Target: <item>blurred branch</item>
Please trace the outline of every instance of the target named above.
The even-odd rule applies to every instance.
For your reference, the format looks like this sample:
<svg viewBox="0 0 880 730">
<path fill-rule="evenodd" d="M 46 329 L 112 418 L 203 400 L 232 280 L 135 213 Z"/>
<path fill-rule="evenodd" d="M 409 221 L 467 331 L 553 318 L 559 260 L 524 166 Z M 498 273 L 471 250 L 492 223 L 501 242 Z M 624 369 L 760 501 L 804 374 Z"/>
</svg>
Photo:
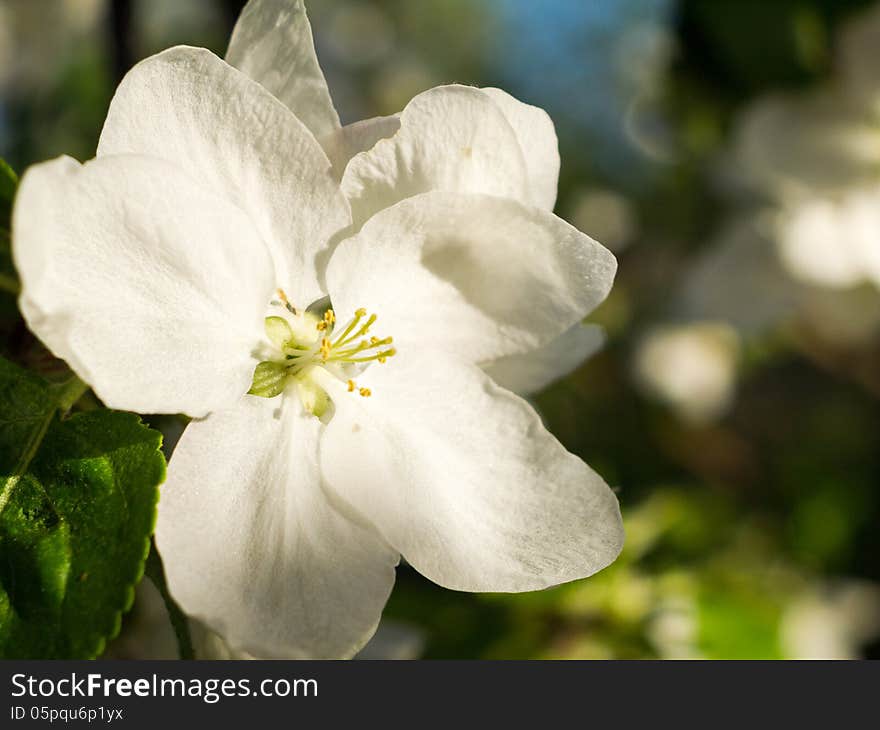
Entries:
<svg viewBox="0 0 880 730">
<path fill-rule="evenodd" d="M 0 274 L 0 290 L 6 291 L 15 295 L 17 295 L 20 291 L 20 286 L 17 280 L 16 280 L 11 276 L 1 273 Z"/>
<path fill-rule="evenodd" d="M 115 82 L 118 83 L 134 63 L 134 57 L 132 39 L 132 0 L 112 0 L 109 13 L 107 30 L 113 66 L 112 70 Z"/>
<path fill-rule="evenodd" d="M 798 353 L 819 369 L 834 377 L 848 381 L 862 388 L 873 397 L 880 398 L 880 370 L 877 366 L 880 355 L 880 351 L 869 349 L 863 352 L 842 351 L 826 346 L 820 339 L 805 331 L 798 331 L 793 339 L 793 343 Z"/>
<path fill-rule="evenodd" d="M 222 9 L 225 21 L 228 26 L 229 31 L 231 32 L 245 4 L 245 0 L 219 0 L 219 3 Z"/>
</svg>

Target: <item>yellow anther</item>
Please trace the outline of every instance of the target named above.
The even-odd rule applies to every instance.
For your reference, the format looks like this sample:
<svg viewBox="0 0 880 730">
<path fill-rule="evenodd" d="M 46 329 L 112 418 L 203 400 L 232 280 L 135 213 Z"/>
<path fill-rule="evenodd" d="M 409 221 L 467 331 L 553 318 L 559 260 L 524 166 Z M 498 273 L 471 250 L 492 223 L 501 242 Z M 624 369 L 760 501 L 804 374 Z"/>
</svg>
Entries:
<svg viewBox="0 0 880 730">
<path fill-rule="evenodd" d="M 334 324 L 336 320 L 335 313 L 331 308 L 325 311 L 323 319 L 327 326 Z"/>
<path fill-rule="evenodd" d="M 379 355 L 377 359 L 380 364 L 383 364 L 387 362 L 387 357 L 383 355 Z"/>
<path fill-rule="evenodd" d="M 378 337 L 372 336 L 370 339 L 370 345 L 374 346 L 380 343 L 380 341 Z"/>
<path fill-rule="evenodd" d="M 365 335 L 376 320 L 377 316 L 373 313 L 367 320 L 360 328 L 352 337 L 359 337 Z"/>
<path fill-rule="evenodd" d="M 371 394 L 371 390 L 368 388 L 360 388 L 359 391 L 359 395 L 363 397 L 369 397 Z"/>
<path fill-rule="evenodd" d="M 331 350 L 331 344 L 328 338 L 324 337 L 321 342 L 320 353 L 323 360 L 326 361 L 330 354 Z"/>
<path fill-rule="evenodd" d="M 348 390 L 348 392 L 352 392 L 356 389 L 356 384 L 353 380 L 349 379 L 347 382 Z"/>
<path fill-rule="evenodd" d="M 326 321 L 322 321 L 318 323 L 317 323 L 316 327 L 318 331 L 323 331 L 327 329 L 327 323 Z"/>
<path fill-rule="evenodd" d="M 297 314 L 295 307 L 291 304 L 286 294 L 283 289 L 279 288 L 276 291 L 277 296 L 286 309 L 292 313 Z"/>
<path fill-rule="evenodd" d="M 366 309 L 364 308 L 360 308 L 355 311 L 355 313 L 356 317 L 360 318 L 366 316 Z"/>
</svg>

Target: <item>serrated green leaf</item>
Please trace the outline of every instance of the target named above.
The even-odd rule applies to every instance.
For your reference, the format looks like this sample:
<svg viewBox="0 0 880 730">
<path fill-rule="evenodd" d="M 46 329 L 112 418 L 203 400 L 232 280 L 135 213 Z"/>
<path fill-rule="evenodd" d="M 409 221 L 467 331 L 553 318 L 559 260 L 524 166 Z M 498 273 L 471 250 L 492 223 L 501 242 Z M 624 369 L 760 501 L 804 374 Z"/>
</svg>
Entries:
<svg viewBox="0 0 880 730">
<path fill-rule="evenodd" d="M 161 434 L 143 425 L 135 414 L 99 409 L 61 419 L 58 414 L 70 407 L 71 389 L 56 388 L 0 358 L 0 630 L 0 658 L 91 658 L 101 653 L 107 639 L 118 633 L 122 613 L 130 608 L 135 585 L 142 576 L 154 524 L 159 485 L 165 477 L 165 462 L 160 452 Z"/>
</svg>

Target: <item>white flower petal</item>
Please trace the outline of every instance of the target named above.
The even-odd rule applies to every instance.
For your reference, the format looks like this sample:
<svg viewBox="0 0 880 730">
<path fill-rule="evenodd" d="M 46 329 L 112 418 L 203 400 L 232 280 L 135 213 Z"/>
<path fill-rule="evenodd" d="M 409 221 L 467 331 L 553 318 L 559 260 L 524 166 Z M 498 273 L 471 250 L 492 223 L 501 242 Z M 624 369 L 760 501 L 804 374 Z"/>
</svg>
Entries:
<svg viewBox="0 0 880 730">
<path fill-rule="evenodd" d="M 342 182 L 343 191 L 351 204 L 355 223 L 360 226 L 373 214 L 405 198 L 430 191 L 473 192 L 513 198 L 527 203 L 531 202 L 526 164 L 515 132 L 499 107 L 488 95 L 476 88 L 454 85 L 433 88 L 413 98 L 400 115 L 400 131 L 389 139 L 382 140 L 369 150 L 355 156 L 348 164 Z"/>
<path fill-rule="evenodd" d="M 554 125 L 548 114 L 543 109 L 523 103 L 501 89 L 489 87 L 482 89 L 502 111 L 515 132 L 523 154 L 527 169 L 532 204 L 552 211 L 555 206 L 560 165 L 560 158 L 557 138 Z"/>
<path fill-rule="evenodd" d="M 265 88 L 290 109 L 319 138 L 340 128 L 339 118 L 332 102 L 328 87 L 316 55 L 311 28 L 303 0 L 250 0 L 241 13 L 232 34 L 226 56 L 227 62 L 239 69 Z"/>
<path fill-rule="evenodd" d="M 576 324 L 608 294 L 617 265 L 612 253 L 550 212 L 506 199 L 487 196 L 434 192 L 410 198 L 374 216 L 357 235 L 339 243 L 327 268 L 328 293 L 340 318 L 363 306 L 380 317 L 375 330 L 394 337 L 400 347 L 435 347 L 452 351 L 471 362 L 484 362 L 506 355 L 533 350 L 546 344 Z"/>
<path fill-rule="evenodd" d="M 371 149 L 379 140 L 392 137 L 400 128 L 400 114 L 396 115 L 376 117 L 347 125 L 323 137 L 319 140 L 332 163 L 334 172 L 337 178 L 341 180 L 348 162 L 357 154 Z"/>
<path fill-rule="evenodd" d="M 435 582 L 452 589 L 474 591 L 522 591 L 538 589 L 594 574 L 615 559 L 622 545 L 623 533 L 617 499 L 601 478 L 546 431 L 534 410 L 522 399 L 496 385 L 478 368 L 430 351 L 406 351 L 364 373 L 357 383 L 371 387 L 372 397 L 362 399 L 331 378 L 325 378 L 336 410 L 321 441 L 321 467 L 329 486 L 375 524 L 411 565 Z"/>
<path fill-rule="evenodd" d="M 191 177 L 223 195 L 247 212 L 275 258 L 278 279 L 275 285 L 284 287 L 297 305 L 304 306 L 322 295 L 316 261 L 332 234 L 350 223 L 348 208 L 332 176 L 328 159 L 308 129 L 282 104 L 258 84 L 204 49 L 176 47 L 142 61 L 126 75 L 116 92 L 101 135 L 98 154 L 136 153 L 157 156 L 181 166 Z"/>
<path fill-rule="evenodd" d="M 563 334 L 543 347 L 531 352 L 503 357 L 484 364 L 484 370 L 497 383 L 503 387 L 522 395 L 529 395 L 542 390 L 557 380 L 569 374 L 603 346 L 605 339 L 604 330 L 597 325 L 578 323 Z"/>
<path fill-rule="evenodd" d="M 317 461 L 320 421 L 302 413 L 295 399 L 264 399 L 246 395 L 238 405 L 190 424 L 172 455 L 167 482 L 162 489 L 156 535 L 171 592 L 184 610 L 217 631 L 233 649 L 262 657 L 291 658 L 347 658 L 357 652 L 374 632 L 393 584 L 397 556 L 371 527 L 356 524 L 333 507 L 322 489 Z"/>
<path fill-rule="evenodd" d="M 134 156 L 111 156 L 81 165 L 70 158 L 60 158 L 30 168 L 22 179 L 14 210 L 14 257 L 22 282 L 21 308 L 30 327 L 56 355 L 66 360 L 110 407 L 143 412 L 184 412 L 197 416 L 238 399 L 248 389 L 256 361 L 250 355 L 262 336 L 262 319 L 275 282 L 270 257 L 246 214 L 212 193 L 202 189 L 172 165 L 159 159 Z"/>
</svg>

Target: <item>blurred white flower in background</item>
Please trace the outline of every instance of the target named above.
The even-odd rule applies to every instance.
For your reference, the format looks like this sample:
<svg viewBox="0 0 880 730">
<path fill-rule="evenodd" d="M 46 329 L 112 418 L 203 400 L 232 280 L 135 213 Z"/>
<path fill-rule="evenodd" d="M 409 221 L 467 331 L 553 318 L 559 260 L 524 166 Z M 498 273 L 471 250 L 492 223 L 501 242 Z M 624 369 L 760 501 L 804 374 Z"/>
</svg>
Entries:
<svg viewBox="0 0 880 730">
<path fill-rule="evenodd" d="M 880 186 L 869 189 L 855 188 L 835 197 L 820 197 L 804 200 L 781 211 L 777 219 L 779 252 L 783 262 L 789 272 L 797 278 L 810 283 L 833 288 L 849 288 L 867 281 L 880 287 Z"/>
<path fill-rule="evenodd" d="M 771 96 L 755 103 L 740 117 L 728 163 L 734 167 L 733 177 L 748 191 L 777 209 L 772 227 L 782 263 L 792 277 L 815 286 L 845 290 L 866 282 L 880 288 L 880 84 L 876 78 L 880 55 L 880 6 L 853 18 L 840 33 L 837 74 L 812 93 Z"/>
<path fill-rule="evenodd" d="M 708 245 L 691 260 L 685 270 L 675 304 L 676 314 L 684 319 L 724 321 L 733 327 L 745 338 L 753 338 L 790 319 L 797 312 L 798 304 L 796 288 L 782 267 L 769 232 L 770 223 L 767 215 L 758 214 L 739 215 L 727 222 Z"/>
<path fill-rule="evenodd" d="M 759 98 L 741 111 L 734 126 L 732 144 L 724 160 L 724 173 L 731 185 L 773 204 L 796 203 L 803 197 L 840 194 L 851 187 L 876 180 L 880 164 L 880 128 L 865 105 L 830 85 L 808 93 L 773 94 Z"/>
<path fill-rule="evenodd" d="M 863 581 L 852 580 L 827 584 L 816 590 L 809 592 L 787 609 L 784 615 L 780 632 L 783 651 L 789 659 L 857 659 L 861 657 L 863 646 L 880 634 L 880 585 Z"/>
<path fill-rule="evenodd" d="M 673 308 L 676 317 L 690 321 L 722 321 L 733 327 L 745 341 L 752 341 L 776 331 L 799 327 L 835 346 L 849 348 L 863 345 L 880 332 L 880 298 L 875 287 L 867 284 L 846 288 L 832 288 L 812 285 L 791 276 L 785 267 L 776 240 L 775 221 L 780 212 L 773 209 L 760 209 L 739 214 L 726 224 L 707 248 L 692 260 L 685 271 Z"/>
<path fill-rule="evenodd" d="M 713 420 L 725 412 L 733 397 L 739 346 L 739 340 L 735 330 L 724 324 L 707 322 L 661 326 L 648 333 L 638 345 L 635 364 L 637 379 L 644 388 L 673 408 L 683 420 L 696 424 Z"/>
<path fill-rule="evenodd" d="M 648 638 L 661 658 L 680 659 L 698 659 L 703 657 L 698 645 L 700 625 L 699 607 L 694 597 L 684 592 L 677 594 L 663 595 L 658 605 L 650 617 L 646 631 Z"/>
<path fill-rule="evenodd" d="M 862 347 L 880 334 L 880 85 L 871 71 L 880 63 L 880 46 L 872 41 L 880 36 L 880 6 L 851 20 L 841 32 L 837 74 L 820 88 L 804 94 L 775 94 L 756 100 L 740 115 L 718 172 L 734 211 L 712 241 L 687 264 L 671 307 L 670 317 L 698 328 L 706 321 L 725 322 L 747 343 L 778 332 L 795 333 L 800 347 L 809 349 L 815 343 L 846 349 Z M 716 402 L 704 409 L 680 406 L 684 418 L 711 420 L 721 415 L 733 389 L 736 358 L 729 355 L 722 366 L 718 349 L 697 346 L 678 331 L 678 337 L 653 338 L 639 349 L 637 371 L 655 394 L 670 403 Z M 699 381 L 683 366 L 685 343 L 700 364 L 691 369 L 703 373 L 702 394 L 697 391 Z M 665 362 L 666 377 L 649 373 L 648 355 L 653 363 Z"/>
</svg>

